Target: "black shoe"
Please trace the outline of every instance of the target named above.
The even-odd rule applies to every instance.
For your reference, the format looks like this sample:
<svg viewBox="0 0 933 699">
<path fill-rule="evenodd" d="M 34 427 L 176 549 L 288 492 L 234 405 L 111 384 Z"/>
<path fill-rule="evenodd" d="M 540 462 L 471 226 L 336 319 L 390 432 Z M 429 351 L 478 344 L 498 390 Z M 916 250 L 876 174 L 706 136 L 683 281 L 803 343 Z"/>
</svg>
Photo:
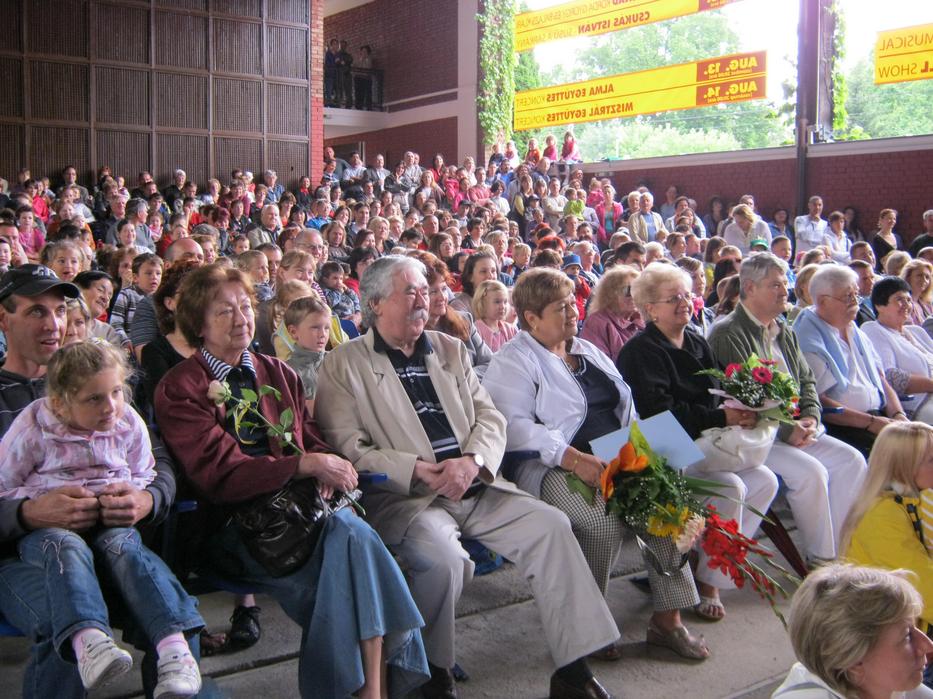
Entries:
<svg viewBox="0 0 933 699">
<path fill-rule="evenodd" d="M 426 699 L 458 699 L 458 696 L 452 671 L 447 668 L 440 668 L 429 663 L 429 667 L 431 676 L 427 683 L 421 686 L 422 696 Z"/>
<path fill-rule="evenodd" d="M 261 609 L 257 606 L 249 607 L 237 606 L 231 617 L 231 629 L 229 635 L 229 644 L 238 649 L 248 648 L 256 644 L 261 639 L 261 628 L 259 618 Z"/>
<path fill-rule="evenodd" d="M 549 699 L 612 699 L 612 695 L 592 676 L 581 685 L 575 685 L 568 682 L 555 673 L 551 678 Z"/>
</svg>

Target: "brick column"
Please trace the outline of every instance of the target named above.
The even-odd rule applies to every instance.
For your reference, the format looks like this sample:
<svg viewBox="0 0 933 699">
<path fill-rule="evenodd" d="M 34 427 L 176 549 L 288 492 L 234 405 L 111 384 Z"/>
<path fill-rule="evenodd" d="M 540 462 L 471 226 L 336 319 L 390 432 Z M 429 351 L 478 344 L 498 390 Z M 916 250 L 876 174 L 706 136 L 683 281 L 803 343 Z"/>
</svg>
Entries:
<svg viewBox="0 0 933 699">
<path fill-rule="evenodd" d="M 311 44 L 310 57 L 311 62 L 310 71 L 310 130 L 309 137 L 310 159 L 310 175 L 313 187 L 319 183 L 322 173 L 324 130 L 323 64 L 325 47 L 323 21 L 323 10 L 324 0 L 310 0 L 310 40 Z"/>
</svg>

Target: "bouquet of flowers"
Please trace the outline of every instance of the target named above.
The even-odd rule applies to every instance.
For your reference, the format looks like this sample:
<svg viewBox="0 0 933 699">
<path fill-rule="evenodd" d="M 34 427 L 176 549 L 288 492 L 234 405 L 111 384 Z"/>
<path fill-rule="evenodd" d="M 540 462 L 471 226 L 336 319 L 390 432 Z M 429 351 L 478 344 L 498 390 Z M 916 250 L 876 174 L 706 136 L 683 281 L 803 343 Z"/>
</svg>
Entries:
<svg viewBox="0 0 933 699">
<path fill-rule="evenodd" d="M 632 424 L 628 441 L 602 473 L 599 488 L 607 513 L 615 514 L 637 533 L 644 532 L 659 537 L 670 537 L 682 556 L 681 566 L 697 541 L 709 557 L 708 566 L 730 576 L 737 588 L 742 588 L 747 581 L 771 606 L 777 617 L 785 624 L 784 618 L 776 606 L 776 597 L 788 598 L 788 594 L 777 578 L 800 583 L 795 577 L 773 560 L 773 553 L 739 532 L 738 523 L 734 520 L 723 521 L 713 506 L 703 504 L 702 500 L 711 496 L 721 496 L 718 483 L 683 475 L 670 467 L 664 458 L 654 452 L 636 424 Z M 567 474 L 570 487 L 592 501 L 594 491 L 573 474 Z M 752 553 L 760 558 L 760 563 L 750 559 Z"/>
<path fill-rule="evenodd" d="M 696 443 L 707 458 L 699 466 L 700 471 L 738 471 L 763 464 L 775 438 L 779 422 L 791 423 L 798 414 L 799 389 L 791 376 L 774 368 L 775 360 L 761 359 L 753 353 L 745 362 L 729 364 L 724 370 L 714 369 L 702 370 L 696 374 L 716 377 L 720 382 L 722 389 L 710 389 L 710 393 L 724 398 L 723 407 L 751 411 L 760 414 L 758 423 L 753 429 L 736 426 L 705 429 Z"/>
<path fill-rule="evenodd" d="M 761 418 L 773 420 L 790 424 L 799 413 L 799 389 L 795 381 L 789 374 L 774 369 L 775 360 L 759 358 L 754 352 L 744 363 L 732 363 L 726 366 L 725 370 L 709 369 L 697 372 L 698 375 L 708 375 L 719 379 L 722 389 L 709 389 L 712 393 L 726 398 L 725 407 L 759 412 Z"/>
</svg>

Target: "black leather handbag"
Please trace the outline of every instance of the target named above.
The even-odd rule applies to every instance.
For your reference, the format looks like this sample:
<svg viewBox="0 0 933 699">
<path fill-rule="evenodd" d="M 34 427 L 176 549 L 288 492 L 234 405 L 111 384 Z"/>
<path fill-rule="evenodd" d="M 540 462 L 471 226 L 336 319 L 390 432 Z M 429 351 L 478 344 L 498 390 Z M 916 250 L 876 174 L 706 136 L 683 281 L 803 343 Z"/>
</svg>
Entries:
<svg viewBox="0 0 933 699">
<path fill-rule="evenodd" d="M 275 493 L 258 497 L 240 508 L 233 516 L 233 521 L 237 528 L 241 539 L 251 556 L 273 577 L 283 577 L 297 570 L 310 559 L 317 545 L 327 518 L 339 510 L 351 505 L 352 501 L 346 494 L 338 493 L 329 502 L 320 495 L 315 478 L 291 481 Z M 358 497 L 357 491 L 350 497 Z"/>
</svg>

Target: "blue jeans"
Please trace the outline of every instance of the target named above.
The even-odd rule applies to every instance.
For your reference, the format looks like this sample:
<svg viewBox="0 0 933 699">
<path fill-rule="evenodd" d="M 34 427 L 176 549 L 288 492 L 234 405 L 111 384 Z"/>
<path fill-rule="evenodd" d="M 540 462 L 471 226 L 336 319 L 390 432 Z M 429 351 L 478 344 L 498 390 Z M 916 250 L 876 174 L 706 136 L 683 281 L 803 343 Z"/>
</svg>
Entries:
<svg viewBox="0 0 933 699">
<path fill-rule="evenodd" d="M 63 529 L 45 529 L 32 532 L 18 542 L 21 558 L 0 559 L 0 608 L 9 621 L 34 640 L 24 679 L 23 698 L 28 699 L 49 697 L 82 698 L 86 695 L 75 666 L 69 638 L 74 632 L 83 628 L 99 628 L 111 634 L 107 611 L 94 568 L 95 558 L 103 575 L 116 587 L 132 614 L 124 626 L 125 635 L 141 641 L 138 645 L 147 652 L 143 665 L 143 685 L 149 697 L 156 683 L 154 643 L 169 633 L 179 631 L 196 632 L 204 623 L 197 611 L 197 601 L 188 596 L 162 561 L 142 545 L 136 529 L 113 529 L 98 530 L 88 536 L 89 544 L 79 535 Z M 188 642 L 196 659 L 199 655 L 197 634 L 193 633 Z M 138 587 L 133 589 L 134 578 L 140 578 Z"/>
<path fill-rule="evenodd" d="M 388 671 L 391 699 L 403 697 L 428 679 L 429 673 L 420 631 L 423 621 L 400 570 L 377 534 L 361 519 L 345 509 L 328 518 L 319 544 L 312 557 L 303 567 L 284 577 L 272 577 L 250 556 L 233 526 L 223 529 L 215 543 L 240 563 L 238 579 L 256 590 L 273 596 L 290 618 L 301 626 L 303 631 L 299 655 L 299 694 L 305 699 L 342 699 L 363 686 L 364 678 L 359 642 L 382 635 Z"/>
</svg>

